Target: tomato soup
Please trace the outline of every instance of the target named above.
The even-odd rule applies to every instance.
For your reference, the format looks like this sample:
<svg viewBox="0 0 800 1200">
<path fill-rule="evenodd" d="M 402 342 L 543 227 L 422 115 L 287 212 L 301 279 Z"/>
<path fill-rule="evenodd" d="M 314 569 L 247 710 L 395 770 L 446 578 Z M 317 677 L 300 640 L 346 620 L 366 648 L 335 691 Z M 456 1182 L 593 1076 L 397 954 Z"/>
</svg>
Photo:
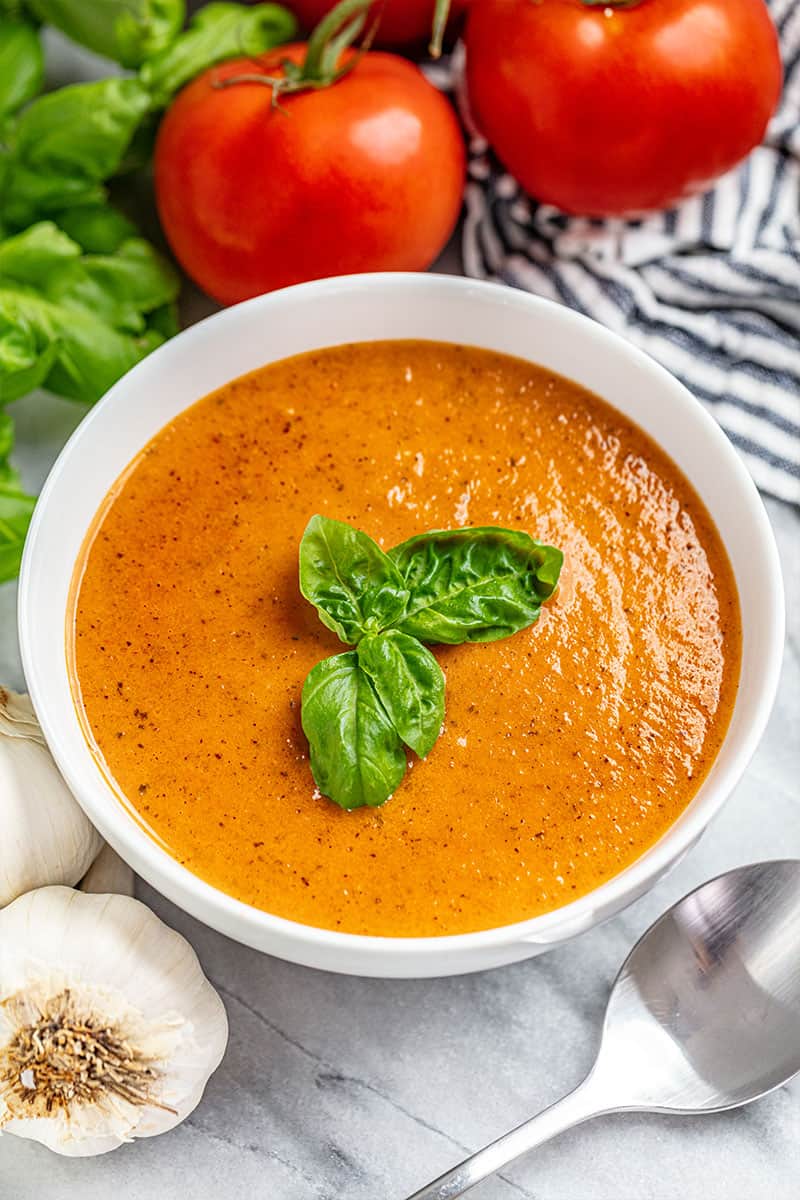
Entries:
<svg viewBox="0 0 800 1200">
<path fill-rule="evenodd" d="M 457 934 L 517 922 L 565 904 L 627 867 L 663 834 L 695 795 L 722 742 L 735 699 L 740 659 L 740 621 L 735 584 L 725 550 L 704 507 L 680 471 L 640 429 L 584 388 L 525 361 L 462 346 L 402 341 L 342 346 L 282 361 L 235 380 L 182 413 L 152 440 L 113 489 L 88 538 L 75 576 L 70 655 L 76 705 L 101 766 L 145 827 L 185 866 L 210 884 L 258 908 L 302 923 L 351 933 L 396 936 Z M 535 625 L 500 642 L 433 648 L 447 678 L 444 732 L 425 761 L 410 758 L 406 778 L 383 807 L 343 811 L 316 791 L 300 721 L 302 681 L 320 659 L 345 649 L 298 592 L 298 549 L 305 526 L 314 512 L 352 523 L 387 547 L 427 530 L 472 525 L 515 527 L 564 550 L 560 587 Z"/>
</svg>

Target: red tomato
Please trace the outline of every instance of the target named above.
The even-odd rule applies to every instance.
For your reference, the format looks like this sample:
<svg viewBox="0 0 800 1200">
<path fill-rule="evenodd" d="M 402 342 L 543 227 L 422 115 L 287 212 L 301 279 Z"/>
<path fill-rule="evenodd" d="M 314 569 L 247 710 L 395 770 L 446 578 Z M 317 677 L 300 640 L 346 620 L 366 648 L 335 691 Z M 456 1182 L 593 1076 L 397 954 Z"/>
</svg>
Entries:
<svg viewBox="0 0 800 1200">
<path fill-rule="evenodd" d="M 761 140 L 780 95 L 782 73 L 776 33 L 763 0 L 644 0 L 633 8 L 591 7 L 579 0 L 477 0 L 470 11 L 466 32 L 468 93 L 475 118 L 505 167 L 532 196 L 566 211 L 588 215 L 619 215 L 660 208 L 704 187 L 743 158 Z"/>
<path fill-rule="evenodd" d="M 271 88 L 251 81 L 218 87 L 223 80 L 254 73 L 253 59 L 234 60 L 203 73 L 180 93 L 162 122 L 155 151 L 155 188 L 159 215 L 169 243 L 186 272 L 208 293 L 225 305 L 297 282 L 338 274 L 387 270 L 419 270 L 428 267 L 447 242 L 460 212 L 465 170 L 464 144 L 452 107 L 412 64 L 391 54 L 366 53 L 351 72 L 327 88 L 280 96 L 280 107 L 273 106 Z M 282 46 L 258 60 L 266 75 L 280 76 L 282 61 L 303 62 L 305 45 Z"/>
<path fill-rule="evenodd" d="M 402 47 L 430 40 L 433 23 L 435 0 L 385 0 L 375 44 L 388 47 Z M 304 28 L 310 31 L 340 0 L 294 0 L 289 6 L 294 11 Z M 451 24 L 463 14 L 472 0 L 450 0 L 450 18 Z M 377 16 L 378 6 L 376 1 L 375 12 Z"/>
</svg>

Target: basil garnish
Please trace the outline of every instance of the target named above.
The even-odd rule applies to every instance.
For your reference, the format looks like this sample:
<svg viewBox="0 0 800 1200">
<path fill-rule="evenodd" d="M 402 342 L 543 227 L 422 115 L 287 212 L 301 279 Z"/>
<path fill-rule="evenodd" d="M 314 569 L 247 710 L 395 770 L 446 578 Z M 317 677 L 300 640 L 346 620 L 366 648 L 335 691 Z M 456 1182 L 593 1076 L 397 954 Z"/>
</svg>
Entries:
<svg viewBox="0 0 800 1200">
<path fill-rule="evenodd" d="M 563 559 L 562 551 L 535 541 L 525 532 L 486 527 L 431 532 L 413 538 L 392 549 L 388 555 L 397 566 L 410 593 L 408 608 L 397 628 L 428 643 L 459 644 L 466 642 L 488 642 L 509 636 L 537 621 L 542 602 L 550 597 L 556 587 Z"/>
<path fill-rule="evenodd" d="M 374 633 L 392 625 L 406 609 L 408 595 L 397 567 L 372 539 L 348 524 L 317 515 L 311 518 L 302 539 L 300 553 L 300 591 L 315 606 L 322 622 L 346 644 L 355 644 L 365 633 Z"/>
<path fill-rule="evenodd" d="M 406 754 L 399 736 L 365 673 L 360 668 L 357 654 L 351 651 L 324 660 L 315 666 L 306 679 L 302 694 L 302 725 L 310 744 L 312 773 L 319 790 L 345 809 L 381 805 L 401 782 L 406 770 Z"/>
<path fill-rule="evenodd" d="M 444 719 L 444 674 L 425 642 L 451 644 L 492 641 L 515 633 L 537 621 L 542 605 L 555 592 L 563 560 L 562 552 L 521 532 L 489 527 L 432 532 L 412 538 L 386 553 L 368 536 L 347 524 L 318 515 L 310 520 L 300 546 L 300 590 L 316 608 L 322 622 L 355 650 L 325 660 L 312 669 L 302 691 L 302 725 L 309 742 L 312 773 L 320 791 L 345 809 L 384 803 L 400 783 L 407 767 L 404 744 L 423 758 L 433 748 Z"/>
<path fill-rule="evenodd" d="M 421 757 L 425 757 L 433 747 L 441 731 L 445 708 L 445 682 L 442 670 L 433 654 L 416 638 L 398 630 L 389 630 L 376 636 L 366 636 L 359 642 L 357 652 L 359 666 L 369 678 L 376 693 L 403 742 Z"/>
</svg>

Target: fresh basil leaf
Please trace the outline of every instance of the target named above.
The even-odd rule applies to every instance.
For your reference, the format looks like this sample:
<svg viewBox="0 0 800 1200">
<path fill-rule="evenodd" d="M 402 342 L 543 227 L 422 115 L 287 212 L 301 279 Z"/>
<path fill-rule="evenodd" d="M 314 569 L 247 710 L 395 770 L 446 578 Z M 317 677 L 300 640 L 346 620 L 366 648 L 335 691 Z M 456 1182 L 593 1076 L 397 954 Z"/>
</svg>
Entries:
<svg viewBox="0 0 800 1200">
<path fill-rule="evenodd" d="M 370 679 L 377 695 L 401 739 L 422 758 L 429 753 L 440 734 L 445 712 L 445 682 L 443 673 L 434 655 L 415 638 L 396 630 L 388 630 L 382 633 L 362 638 L 358 645 L 357 652 L 359 666 Z"/>
<path fill-rule="evenodd" d="M 47 336 L 38 332 L 26 321 L 17 314 L 9 316 L 4 310 L 0 299 L 0 406 L 10 403 L 43 384 L 54 364 L 56 347 L 49 341 Z"/>
<path fill-rule="evenodd" d="M 85 252 L 96 254 L 113 254 L 126 241 L 137 236 L 137 231 L 132 222 L 116 209 L 107 204 L 77 206 L 53 215 L 53 219 L 56 225 Z"/>
<path fill-rule="evenodd" d="M 411 595 L 405 615 L 396 624 L 401 631 L 431 643 L 488 642 L 509 636 L 537 621 L 542 603 L 555 591 L 563 559 L 561 551 L 539 543 L 523 532 L 486 527 L 432 532 L 412 538 L 388 552 Z"/>
<path fill-rule="evenodd" d="M 176 335 L 180 330 L 179 314 L 177 304 L 173 300 L 159 307 L 147 315 L 147 330 L 157 334 L 161 339 L 166 340 Z"/>
<path fill-rule="evenodd" d="M 43 384 L 48 390 L 66 398 L 90 404 L 99 400 L 119 378 L 165 341 L 156 331 L 147 329 L 139 335 L 121 333 L 78 308 L 62 308 L 29 297 L 25 307 L 28 314 L 54 329 L 57 342 L 53 365 Z M 0 307 L 3 299 L 0 292 Z"/>
<path fill-rule="evenodd" d="M 52 275 L 43 292 L 56 304 L 78 304 L 117 329 L 138 333 L 145 329 L 144 314 L 159 308 L 174 299 L 179 286 L 177 276 L 168 262 L 145 239 L 133 238 L 123 243 L 114 255 L 85 256 Z"/>
<path fill-rule="evenodd" d="M 102 81 L 65 86 L 32 102 L 15 121 L 7 122 L 5 132 L 7 151 L 1 213 L 3 220 L 8 226 L 25 227 L 40 216 L 50 214 L 73 205 L 97 204 L 106 197 L 102 182 L 114 173 L 121 162 L 137 126 L 150 105 L 149 94 L 137 79 L 110 78 Z"/>
<path fill-rule="evenodd" d="M 4 379 L 0 374 L 0 393 L 6 401 L 26 393 L 31 387 L 41 385 L 65 397 L 88 403 L 95 402 L 128 370 L 165 340 L 156 331 L 146 330 L 140 335 L 122 334 L 82 309 L 55 305 L 31 292 L 0 287 L 0 327 L 14 325 L 47 343 L 35 365 L 35 381 L 28 377 L 22 390 L 18 371 Z"/>
<path fill-rule="evenodd" d="M 388 799 L 402 780 L 407 766 L 406 755 L 399 736 L 366 675 L 359 667 L 357 652 L 351 651 L 321 661 L 310 672 L 303 687 L 301 716 L 303 729 L 309 742 L 311 767 L 319 791 L 345 809 L 380 805 Z"/>
<path fill-rule="evenodd" d="M 297 21 L 288 10 L 276 4 L 266 3 L 248 7 L 235 3 L 218 2 L 207 4 L 197 12 L 187 30 L 157 56 L 149 58 L 140 71 L 140 80 L 150 92 L 154 109 L 166 107 L 174 94 L 196 75 L 214 64 L 236 57 L 254 57 L 292 38 L 297 31 Z"/>
<path fill-rule="evenodd" d="M 80 247 L 50 222 L 41 222 L 0 244 L 0 398 L 4 403 L 41 384 L 69 398 L 89 402 L 97 400 L 125 372 L 164 340 L 168 309 L 177 294 L 178 280 L 172 268 L 146 243 L 136 238 L 123 243 L 114 256 L 82 255 Z"/>
<path fill-rule="evenodd" d="M 404 611 L 408 596 L 397 568 L 391 560 L 369 536 L 349 525 L 320 515 L 314 515 L 309 522 L 300 545 L 300 591 L 316 607 L 321 621 L 347 644 L 354 644 L 366 633 L 377 632 L 395 623 Z"/>
<path fill-rule="evenodd" d="M 80 258 L 80 247 L 51 222 L 40 222 L 0 243 L 0 288 L 9 280 L 37 287 L 45 285 L 52 274 L 67 263 Z"/>
<path fill-rule="evenodd" d="M 10 16 L 0 16 L 0 116 L 14 112 L 38 94 L 42 87 L 44 75 L 44 59 L 41 43 L 36 29 L 26 21 Z"/>
<path fill-rule="evenodd" d="M 127 237 L 109 254 L 83 254 L 81 245 L 51 221 L 42 221 L 0 243 L 0 288 L 8 280 L 34 287 L 54 303 L 79 305 L 118 328 L 139 332 L 146 326 L 142 315 L 171 302 L 177 294 L 179 283 L 177 274 L 165 258 L 142 238 Z M 96 216 L 91 229 L 83 228 L 96 242 L 133 228 L 124 218 L 108 209 L 111 219 L 102 230 Z"/>
<path fill-rule="evenodd" d="M 22 490 L 17 473 L 7 462 L 0 461 L 0 583 L 13 579 L 19 572 L 24 542 L 35 504 L 35 498 L 28 495 Z M 0 435 L 0 441 L 8 439 L 7 427 Z M 10 419 L 4 414 L 5 423 Z"/>
<path fill-rule="evenodd" d="M 10 469 L 7 461 L 12 452 L 14 444 L 14 427 L 12 419 L 6 412 L 0 411 L 0 481 L 4 478 L 3 471 L 8 472 Z"/>
<path fill-rule="evenodd" d="M 27 0 L 28 7 L 41 21 L 55 26 L 72 39 L 105 57 L 113 59 L 127 67 L 136 67 L 152 55 L 157 54 L 172 42 L 182 27 L 185 17 L 185 0 Z"/>
</svg>

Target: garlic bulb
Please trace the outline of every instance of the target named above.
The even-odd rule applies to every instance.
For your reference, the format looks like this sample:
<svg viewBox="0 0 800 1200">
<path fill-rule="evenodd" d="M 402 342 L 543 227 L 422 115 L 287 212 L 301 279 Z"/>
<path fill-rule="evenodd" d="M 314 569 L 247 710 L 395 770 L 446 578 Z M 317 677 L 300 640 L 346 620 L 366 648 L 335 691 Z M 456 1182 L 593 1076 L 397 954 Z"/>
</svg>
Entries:
<svg viewBox="0 0 800 1200">
<path fill-rule="evenodd" d="M 48 884 L 74 884 L 83 876 L 101 849 L 102 840 L 77 803 L 60 775 L 47 747 L 29 699 L 0 687 L 0 858 L 0 908 L 29 890 Z"/>
<path fill-rule="evenodd" d="M 110 845 L 104 843 L 99 853 L 78 885 L 79 889 L 84 892 L 96 894 L 110 893 L 119 895 L 134 896 L 134 873 L 128 864 L 123 861 Z"/>
<path fill-rule="evenodd" d="M 55 885 L 26 894 L 0 912 L 0 1130 L 35 1140 L 64 1155 L 81 1156 L 105 1153 L 134 1138 L 153 1136 L 174 1127 L 196 1107 L 209 1077 L 222 1059 L 227 1040 L 227 1019 L 221 1000 L 205 977 L 192 947 L 140 902 L 127 896 L 87 894 Z"/>
</svg>

